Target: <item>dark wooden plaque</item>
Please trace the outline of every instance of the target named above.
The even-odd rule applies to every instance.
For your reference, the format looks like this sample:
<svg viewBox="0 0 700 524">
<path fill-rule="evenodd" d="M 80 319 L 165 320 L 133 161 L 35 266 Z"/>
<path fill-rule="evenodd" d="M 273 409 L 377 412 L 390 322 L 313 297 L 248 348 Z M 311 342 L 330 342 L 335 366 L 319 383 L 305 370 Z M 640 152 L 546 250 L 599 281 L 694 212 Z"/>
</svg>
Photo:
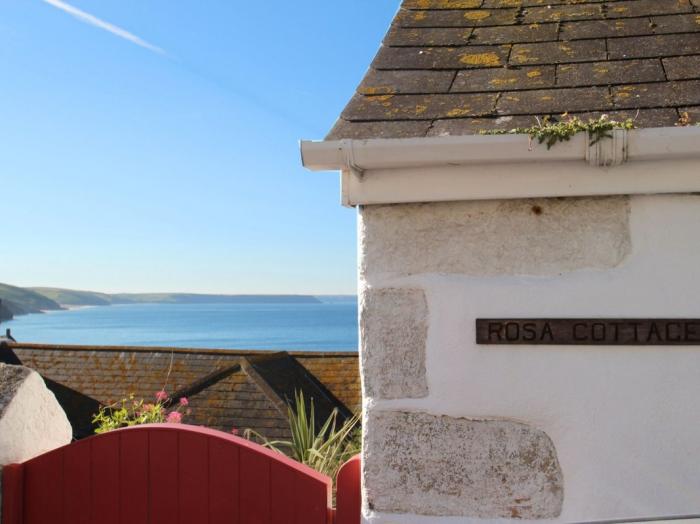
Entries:
<svg viewBox="0 0 700 524">
<path fill-rule="evenodd" d="M 476 319 L 476 344 L 534 345 L 700 345 L 700 319 Z"/>
</svg>

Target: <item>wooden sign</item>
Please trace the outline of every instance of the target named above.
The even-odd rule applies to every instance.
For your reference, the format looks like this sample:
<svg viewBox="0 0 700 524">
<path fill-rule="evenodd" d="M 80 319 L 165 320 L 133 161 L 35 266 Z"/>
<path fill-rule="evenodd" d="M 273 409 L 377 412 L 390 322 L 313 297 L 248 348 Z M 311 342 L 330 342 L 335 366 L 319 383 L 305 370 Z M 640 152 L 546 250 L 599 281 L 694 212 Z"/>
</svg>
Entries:
<svg viewBox="0 0 700 524">
<path fill-rule="evenodd" d="M 536 345 L 700 345 L 700 319 L 476 319 L 476 344 Z"/>
</svg>

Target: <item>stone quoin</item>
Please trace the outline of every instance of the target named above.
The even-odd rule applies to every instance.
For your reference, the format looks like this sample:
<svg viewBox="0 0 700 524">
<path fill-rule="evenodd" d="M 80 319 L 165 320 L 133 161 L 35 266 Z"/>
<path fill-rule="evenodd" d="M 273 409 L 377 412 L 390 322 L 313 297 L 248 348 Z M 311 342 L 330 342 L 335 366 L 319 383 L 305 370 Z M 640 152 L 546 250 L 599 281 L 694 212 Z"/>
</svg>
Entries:
<svg viewBox="0 0 700 524">
<path fill-rule="evenodd" d="M 358 223 L 360 316 L 364 430 L 363 455 L 363 520 L 373 524 L 468 524 L 545 519 L 553 524 L 624 519 L 648 519 L 697 514 L 700 485 L 700 299 L 700 126 L 690 125 L 700 121 L 700 4 L 695 0 L 625 0 L 604 2 L 505 0 L 404 0 L 371 68 L 325 140 L 301 142 L 303 164 L 310 169 L 341 171 L 341 204 L 356 208 Z M 633 119 L 633 129 L 611 129 L 596 143 L 582 132 L 548 148 L 523 134 L 487 135 L 481 133 L 532 126 L 546 117 L 565 122 L 571 115 L 596 121 Z"/>
</svg>

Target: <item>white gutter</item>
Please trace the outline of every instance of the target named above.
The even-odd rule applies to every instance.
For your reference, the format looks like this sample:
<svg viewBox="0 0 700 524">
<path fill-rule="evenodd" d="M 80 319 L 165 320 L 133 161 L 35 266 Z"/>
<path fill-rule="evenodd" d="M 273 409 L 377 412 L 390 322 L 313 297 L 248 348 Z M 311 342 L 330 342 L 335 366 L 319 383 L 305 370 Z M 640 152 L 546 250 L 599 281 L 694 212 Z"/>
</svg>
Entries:
<svg viewBox="0 0 700 524">
<path fill-rule="evenodd" d="M 538 197 L 700 192 L 700 127 L 674 127 L 631 130 L 614 130 L 612 139 L 605 139 L 589 147 L 587 136 L 582 133 L 547 150 L 546 146 L 533 144 L 526 135 L 478 135 L 400 139 L 345 140 L 323 142 L 301 141 L 302 165 L 314 171 L 338 170 L 342 172 L 341 184 L 342 204 L 349 206 L 373 204 Z"/>
</svg>

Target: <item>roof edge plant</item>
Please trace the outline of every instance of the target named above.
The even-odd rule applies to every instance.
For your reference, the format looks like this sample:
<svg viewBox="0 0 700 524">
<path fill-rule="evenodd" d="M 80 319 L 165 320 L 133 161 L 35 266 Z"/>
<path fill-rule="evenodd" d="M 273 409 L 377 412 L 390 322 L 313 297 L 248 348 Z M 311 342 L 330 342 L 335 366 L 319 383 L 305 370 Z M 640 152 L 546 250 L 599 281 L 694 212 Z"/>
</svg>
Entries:
<svg viewBox="0 0 700 524">
<path fill-rule="evenodd" d="M 612 138 L 612 131 L 616 129 L 635 129 L 634 120 L 630 118 L 621 121 L 610 119 L 605 113 L 596 119 L 585 121 L 578 117 L 563 113 L 561 121 L 553 120 L 549 117 L 537 118 L 537 125 L 525 128 L 521 127 L 508 130 L 481 130 L 481 135 L 528 134 L 531 141 L 536 139 L 539 144 L 545 143 L 548 149 L 560 142 L 568 141 L 578 133 L 587 132 L 590 147 L 605 138 Z"/>
<path fill-rule="evenodd" d="M 313 399 L 309 400 L 308 409 L 303 393 L 295 390 L 295 402 L 288 404 L 288 418 L 292 439 L 288 441 L 271 440 L 251 429 L 245 429 L 244 438 L 256 441 L 266 447 L 282 454 L 286 450 L 292 458 L 334 479 L 341 465 L 361 451 L 360 446 L 361 429 L 359 423 L 360 418 L 359 413 L 344 421 L 338 420 L 338 412 L 337 407 L 324 422 L 321 428 L 317 430 L 315 422 L 315 411 Z"/>
</svg>

